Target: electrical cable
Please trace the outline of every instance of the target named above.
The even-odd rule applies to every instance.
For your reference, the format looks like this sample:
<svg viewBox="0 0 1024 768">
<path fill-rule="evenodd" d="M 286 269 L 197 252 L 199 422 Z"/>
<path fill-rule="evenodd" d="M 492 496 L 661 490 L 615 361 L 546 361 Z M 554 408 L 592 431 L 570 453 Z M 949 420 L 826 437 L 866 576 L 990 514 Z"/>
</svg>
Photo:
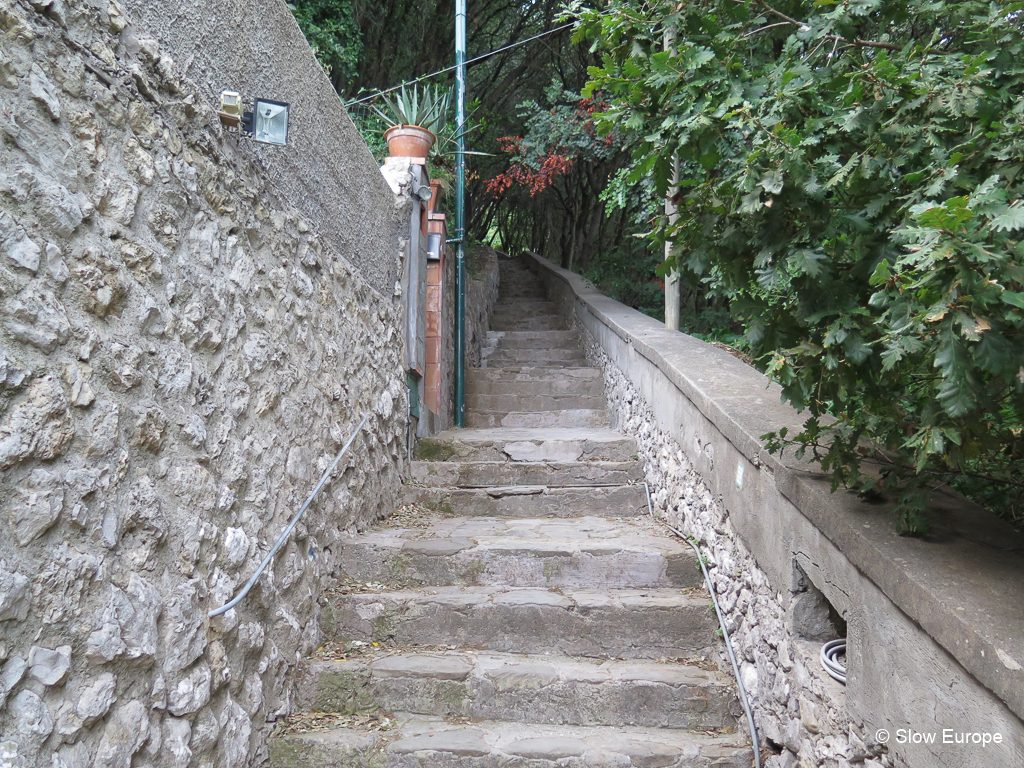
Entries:
<svg viewBox="0 0 1024 768">
<path fill-rule="evenodd" d="M 363 97 L 344 103 L 346 108 L 362 103 L 399 89 L 407 85 L 421 82 L 456 69 L 458 65 L 453 65 L 443 69 L 413 79 L 396 86 L 375 92 Z M 466 66 L 535 40 L 545 36 L 574 26 L 575 22 L 570 22 L 517 42 L 467 60 L 464 64 Z"/>
<path fill-rule="evenodd" d="M 728 655 L 733 668 L 743 708 L 747 719 L 752 741 L 755 763 L 755 768 L 761 768 L 760 747 L 756 727 L 747 695 L 744 687 L 723 615 L 702 554 L 692 539 L 663 520 L 660 521 L 678 537 L 691 546 L 697 556 L 708 590 L 711 595 L 716 613 L 725 642 Z M 653 508 L 649 484 L 645 482 L 649 513 L 654 520 Z"/>
<path fill-rule="evenodd" d="M 822 647 L 819 654 L 821 663 L 826 672 L 835 680 L 845 685 L 847 681 L 845 665 L 838 660 L 841 655 L 845 655 L 847 644 L 846 639 L 842 638 L 825 642 Z"/>
</svg>

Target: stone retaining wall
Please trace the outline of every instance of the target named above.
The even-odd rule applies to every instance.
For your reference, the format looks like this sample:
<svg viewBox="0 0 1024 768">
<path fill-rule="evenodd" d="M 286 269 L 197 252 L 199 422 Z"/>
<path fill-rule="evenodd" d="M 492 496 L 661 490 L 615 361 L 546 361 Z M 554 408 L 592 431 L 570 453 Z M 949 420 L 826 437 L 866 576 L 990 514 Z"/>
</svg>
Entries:
<svg viewBox="0 0 1024 768">
<path fill-rule="evenodd" d="M 400 309 L 387 283 L 379 293 L 354 261 L 395 263 L 398 246 L 394 199 L 381 178 L 346 202 L 351 209 L 370 203 L 378 220 L 371 252 L 343 251 L 281 193 L 252 147 L 223 132 L 209 99 L 115 1 L 0 0 L 0 555 L 0 767 L 237 766 L 260 763 L 270 722 L 289 709 L 288 671 L 318 642 L 319 598 L 337 563 L 335 544 L 344 529 L 369 523 L 392 506 L 402 467 L 408 410 L 401 360 Z M 244 583 L 364 413 L 371 413 L 367 428 L 263 578 L 239 607 L 212 621 L 206 617 Z M 279 47 L 298 67 L 316 66 L 306 43 L 289 49 L 291 36 Z M 214 14 L 215 2 L 195 5 Z"/>
<path fill-rule="evenodd" d="M 1024 764 L 1024 604 L 1024 545 L 1000 522 L 956 495 L 937 495 L 934 505 L 935 533 L 929 540 L 900 538 L 885 507 L 866 505 L 848 493 L 829 494 L 827 480 L 802 461 L 765 454 L 758 436 L 782 426 L 799 428 L 800 416 L 780 403 L 778 387 L 726 352 L 674 331 L 596 292 L 588 282 L 534 255 L 526 256 L 582 333 L 592 362 L 604 369 L 610 408 L 619 429 L 636 436 L 645 463 L 656 515 L 695 538 L 705 553 L 729 625 L 762 740 L 774 753 L 765 763 L 770 768 L 911 766 L 915 768 L 1008 768 Z M 848 684 L 845 688 L 825 675 L 816 657 L 822 641 L 845 634 L 848 641 Z M 964 734 L 990 743 L 957 744 Z"/>
<path fill-rule="evenodd" d="M 149 41 L 156 41 L 164 55 L 173 57 L 179 74 L 193 82 L 198 101 L 217 106 L 221 90 L 237 90 L 249 101 L 258 96 L 290 103 L 289 150 L 247 141 L 238 150 L 266 170 L 266 178 L 296 210 L 303 214 L 325 247 L 343 256 L 365 277 L 370 288 L 387 301 L 401 277 L 401 264 L 386 235 L 393 229 L 391 205 L 384 203 L 387 186 L 373 157 L 306 42 L 287 4 L 280 0 L 123 0 L 128 22 L 118 39 L 127 53 L 145 52 Z M 93 0 L 100 11 L 106 5 L 100 0 Z"/>
</svg>

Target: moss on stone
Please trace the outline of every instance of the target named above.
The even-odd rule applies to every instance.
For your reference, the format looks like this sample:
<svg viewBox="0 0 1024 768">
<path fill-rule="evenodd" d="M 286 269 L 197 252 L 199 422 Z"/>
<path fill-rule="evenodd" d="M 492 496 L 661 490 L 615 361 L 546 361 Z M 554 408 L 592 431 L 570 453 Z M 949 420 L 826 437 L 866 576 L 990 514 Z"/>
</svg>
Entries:
<svg viewBox="0 0 1024 768">
<path fill-rule="evenodd" d="M 332 670 L 321 675 L 314 705 L 318 710 L 326 712 L 339 712 L 345 714 L 362 714 L 377 711 L 370 686 L 370 672 L 368 666 L 355 670 Z"/>
<path fill-rule="evenodd" d="M 564 561 L 553 558 L 548 558 L 545 563 L 543 569 L 543 574 L 545 582 L 549 582 L 560 577 L 566 564 Z"/>
<path fill-rule="evenodd" d="M 383 750 L 372 748 L 361 748 L 354 745 L 346 745 L 319 743 L 301 735 L 291 735 L 276 736 L 268 740 L 269 764 L 277 768 L 330 768 L 341 764 L 355 768 L 385 768 L 387 756 Z"/>
<path fill-rule="evenodd" d="M 441 440 L 433 438 L 423 438 L 417 443 L 416 455 L 417 459 L 425 461 L 447 461 L 459 455 L 456 442 L 451 440 Z"/>
<path fill-rule="evenodd" d="M 463 569 L 460 577 L 463 583 L 467 585 L 475 585 L 479 584 L 479 577 L 486 569 L 486 565 L 482 560 L 474 559 L 466 564 L 465 568 Z"/>
</svg>

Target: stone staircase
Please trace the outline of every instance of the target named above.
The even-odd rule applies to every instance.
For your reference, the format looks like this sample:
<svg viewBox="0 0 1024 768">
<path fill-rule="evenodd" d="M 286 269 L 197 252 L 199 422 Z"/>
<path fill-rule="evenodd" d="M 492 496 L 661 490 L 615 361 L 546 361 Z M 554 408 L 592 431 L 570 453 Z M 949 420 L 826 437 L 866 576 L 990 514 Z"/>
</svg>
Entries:
<svg viewBox="0 0 1024 768">
<path fill-rule="evenodd" d="M 502 289 L 481 367 L 467 376 L 467 426 L 421 442 L 405 504 L 391 521 L 371 532 L 350 537 L 341 555 L 347 580 L 329 595 L 322 618 L 325 646 L 304 667 L 297 704 L 302 710 L 270 743 L 273 768 L 582 768 L 591 766 L 661 768 L 749 768 L 753 754 L 737 723 L 738 706 L 731 676 L 717 670 L 717 626 L 691 549 L 669 536 L 650 519 L 634 440 L 609 429 L 600 371 L 588 367 L 577 339 L 529 272 L 515 261 L 502 264 Z"/>
</svg>

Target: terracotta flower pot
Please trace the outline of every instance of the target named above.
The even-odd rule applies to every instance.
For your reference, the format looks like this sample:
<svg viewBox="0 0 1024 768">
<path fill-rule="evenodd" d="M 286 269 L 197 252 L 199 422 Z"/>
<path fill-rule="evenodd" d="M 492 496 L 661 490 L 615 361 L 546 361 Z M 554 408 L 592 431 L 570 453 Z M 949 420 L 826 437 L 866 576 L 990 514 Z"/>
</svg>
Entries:
<svg viewBox="0 0 1024 768">
<path fill-rule="evenodd" d="M 395 157 L 409 157 L 426 158 L 430 149 L 436 140 L 436 136 L 430 131 L 418 126 L 411 126 L 402 125 L 391 127 L 385 132 L 384 136 L 389 146 L 390 156 Z"/>
</svg>

